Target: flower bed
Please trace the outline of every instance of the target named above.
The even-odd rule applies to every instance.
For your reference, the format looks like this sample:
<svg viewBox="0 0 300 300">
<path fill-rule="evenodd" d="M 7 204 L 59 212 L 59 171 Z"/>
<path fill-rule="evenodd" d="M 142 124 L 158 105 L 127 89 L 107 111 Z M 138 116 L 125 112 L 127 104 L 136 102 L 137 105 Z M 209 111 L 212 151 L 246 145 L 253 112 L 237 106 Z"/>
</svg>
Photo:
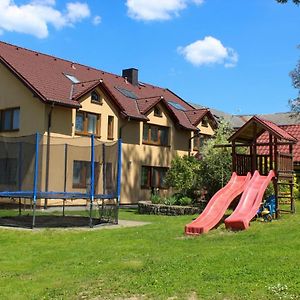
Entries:
<svg viewBox="0 0 300 300">
<path fill-rule="evenodd" d="M 165 215 L 172 216 L 185 215 L 189 215 L 198 214 L 203 210 L 199 207 L 185 206 L 170 205 L 160 204 L 154 204 L 150 202 L 152 201 L 140 201 L 138 204 L 138 211 L 140 214 L 144 214 Z"/>
</svg>

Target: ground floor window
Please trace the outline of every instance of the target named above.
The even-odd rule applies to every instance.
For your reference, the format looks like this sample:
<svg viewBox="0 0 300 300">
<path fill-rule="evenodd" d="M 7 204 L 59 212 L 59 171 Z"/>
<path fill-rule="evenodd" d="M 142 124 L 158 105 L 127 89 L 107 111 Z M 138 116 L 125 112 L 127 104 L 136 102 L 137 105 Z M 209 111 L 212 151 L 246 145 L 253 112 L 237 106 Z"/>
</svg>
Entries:
<svg viewBox="0 0 300 300">
<path fill-rule="evenodd" d="M 89 187 L 91 180 L 91 162 L 89 161 L 82 161 L 74 160 L 73 165 L 73 188 L 89 188 Z M 98 179 L 99 167 L 99 163 L 95 161 L 95 183 L 97 184 Z"/>
<path fill-rule="evenodd" d="M 5 159 L 0 159 L 0 184 L 3 184 L 12 185 L 16 184 L 17 176 L 18 160 L 14 158 L 3 158 Z"/>
<path fill-rule="evenodd" d="M 165 183 L 164 179 L 169 168 L 163 167 L 142 166 L 141 173 L 141 187 L 145 189 L 152 188 L 154 188 L 167 189 L 168 187 Z"/>
</svg>

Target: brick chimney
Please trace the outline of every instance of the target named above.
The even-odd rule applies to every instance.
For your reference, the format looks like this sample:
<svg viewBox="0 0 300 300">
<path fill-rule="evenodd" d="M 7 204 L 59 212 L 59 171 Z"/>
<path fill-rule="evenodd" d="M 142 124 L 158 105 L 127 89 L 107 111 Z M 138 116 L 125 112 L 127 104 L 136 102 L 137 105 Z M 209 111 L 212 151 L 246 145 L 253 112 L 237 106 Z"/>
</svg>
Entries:
<svg viewBox="0 0 300 300">
<path fill-rule="evenodd" d="M 126 77 L 128 82 L 129 82 L 133 85 L 137 86 L 139 84 L 138 79 L 138 69 L 134 68 L 129 68 L 127 69 L 123 69 L 122 72 L 122 77 Z"/>
</svg>

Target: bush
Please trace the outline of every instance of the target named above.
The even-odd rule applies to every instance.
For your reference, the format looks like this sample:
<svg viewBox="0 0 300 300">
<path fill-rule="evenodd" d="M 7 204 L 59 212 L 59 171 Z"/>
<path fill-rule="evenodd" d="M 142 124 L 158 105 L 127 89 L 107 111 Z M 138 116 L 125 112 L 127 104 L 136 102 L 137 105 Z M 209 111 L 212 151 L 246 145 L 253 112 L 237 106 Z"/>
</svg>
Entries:
<svg viewBox="0 0 300 300">
<path fill-rule="evenodd" d="M 300 200 L 300 184 L 298 182 L 296 177 L 294 177 L 294 196 L 295 200 Z"/>
<path fill-rule="evenodd" d="M 192 196 L 194 191 L 198 189 L 199 180 L 198 175 L 200 166 L 200 162 L 195 157 L 185 156 L 181 157 L 177 156 L 179 157 L 174 158 L 171 163 L 171 167 L 168 171 L 166 176 L 165 181 L 167 185 L 175 188 L 181 195 L 186 196 Z"/>
<path fill-rule="evenodd" d="M 152 194 L 150 199 L 153 204 L 158 204 L 162 203 L 162 199 L 159 195 L 155 194 Z"/>
<path fill-rule="evenodd" d="M 188 206 L 192 204 L 193 200 L 189 197 L 181 197 L 183 198 L 179 198 L 177 201 L 177 204 L 181 206 Z"/>
<path fill-rule="evenodd" d="M 172 196 L 171 197 L 167 197 L 163 199 L 165 200 L 162 202 L 166 205 L 175 205 L 177 201 L 176 197 Z"/>
</svg>

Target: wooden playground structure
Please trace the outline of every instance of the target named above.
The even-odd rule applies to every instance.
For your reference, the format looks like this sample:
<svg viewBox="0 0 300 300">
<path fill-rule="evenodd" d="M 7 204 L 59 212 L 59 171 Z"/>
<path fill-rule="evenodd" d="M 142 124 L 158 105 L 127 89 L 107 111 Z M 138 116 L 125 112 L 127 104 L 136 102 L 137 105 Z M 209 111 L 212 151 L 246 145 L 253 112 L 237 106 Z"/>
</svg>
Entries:
<svg viewBox="0 0 300 300">
<path fill-rule="evenodd" d="M 267 175 L 272 169 L 276 175 L 273 179 L 274 190 L 276 201 L 276 218 L 280 212 L 295 212 L 295 207 L 293 191 L 294 180 L 293 159 L 293 145 L 298 141 L 284 130 L 273 123 L 254 116 L 231 136 L 228 140 L 232 143 L 226 146 L 232 147 L 232 171 L 240 175 L 246 175 L 249 171 L 252 175 L 257 169 L 261 175 Z M 242 148 L 247 150 L 239 151 Z M 288 204 L 288 209 L 286 208 Z"/>
</svg>

